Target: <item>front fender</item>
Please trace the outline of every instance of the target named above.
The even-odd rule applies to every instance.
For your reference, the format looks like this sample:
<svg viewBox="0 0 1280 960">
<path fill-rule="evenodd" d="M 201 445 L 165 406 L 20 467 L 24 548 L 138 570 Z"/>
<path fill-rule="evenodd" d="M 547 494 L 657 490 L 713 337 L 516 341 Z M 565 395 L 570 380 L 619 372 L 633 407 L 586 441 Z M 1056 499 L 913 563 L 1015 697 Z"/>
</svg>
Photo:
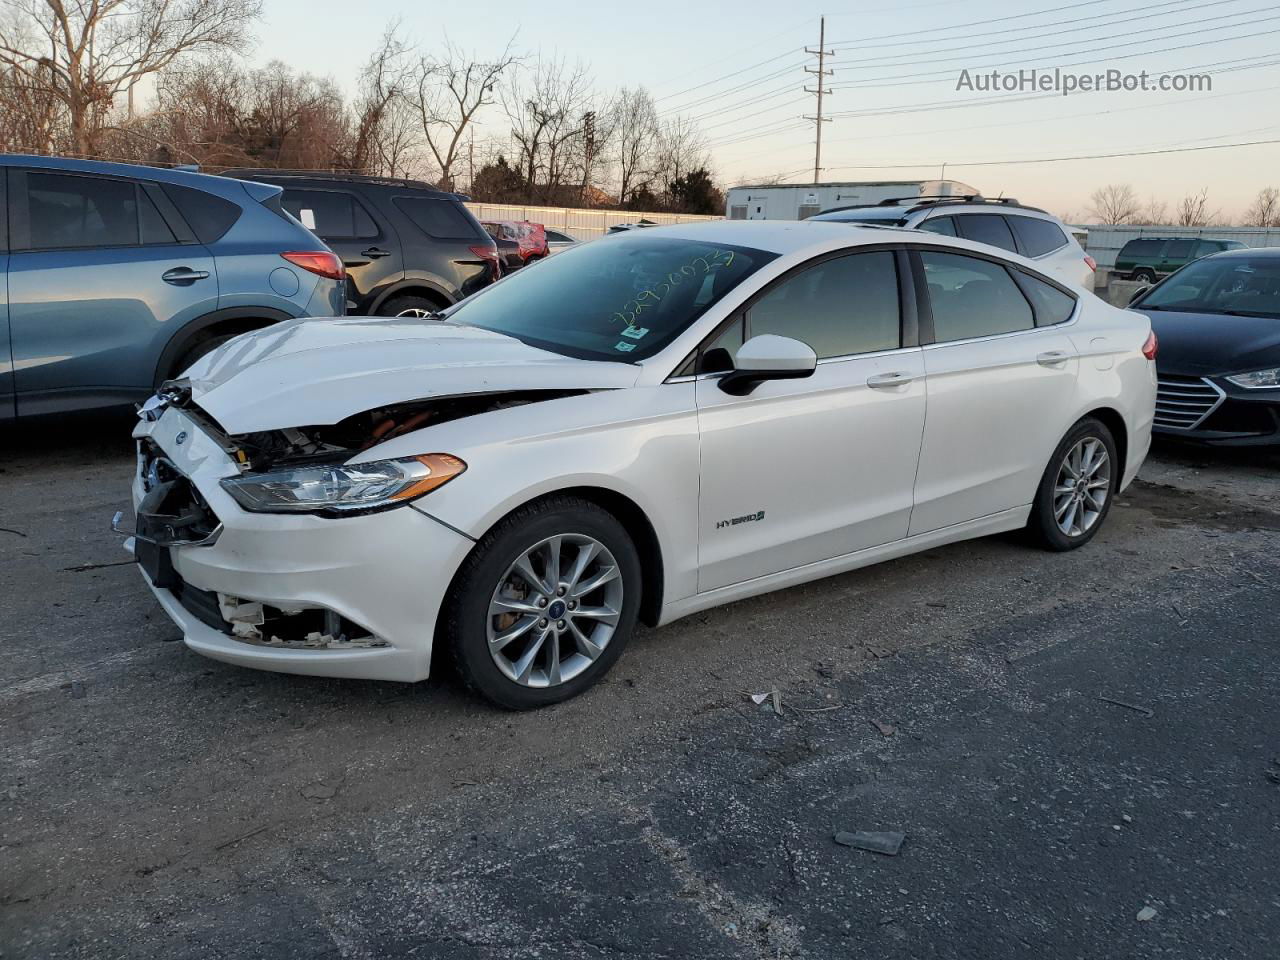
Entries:
<svg viewBox="0 0 1280 960">
<path fill-rule="evenodd" d="M 434 452 L 452 453 L 469 464 L 466 473 L 413 504 L 417 509 L 478 540 L 502 518 L 526 502 L 567 489 L 588 487 L 605 490 L 630 499 L 645 514 L 655 532 L 664 562 L 664 604 L 696 593 L 698 509 L 698 429 L 692 382 L 596 392 L 508 408 L 453 421 L 402 436 L 365 452 L 360 459 L 378 459 Z"/>
</svg>

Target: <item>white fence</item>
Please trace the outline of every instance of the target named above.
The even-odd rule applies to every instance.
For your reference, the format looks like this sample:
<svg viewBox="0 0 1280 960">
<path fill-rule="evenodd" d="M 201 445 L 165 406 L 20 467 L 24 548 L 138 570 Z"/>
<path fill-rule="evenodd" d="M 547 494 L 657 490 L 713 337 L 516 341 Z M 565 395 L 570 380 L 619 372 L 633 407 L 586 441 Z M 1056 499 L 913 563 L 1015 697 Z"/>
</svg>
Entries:
<svg viewBox="0 0 1280 960">
<path fill-rule="evenodd" d="M 469 202 L 465 205 L 479 220 L 527 220 L 543 224 L 546 228 L 566 233 L 578 240 L 585 241 L 604 235 L 611 225 L 637 222 L 642 218 L 663 225 L 724 219 L 723 217 L 660 213 L 495 204 Z"/>
<path fill-rule="evenodd" d="M 1088 252 L 1096 261 L 1100 268 L 1109 270 L 1114 267 L 1117 254 L 1127 241 L 1145 236 L 1166 237 L 1201 237 L 1238 240 L 1250 247 L 1271 247 L 1280 246 L 1280 228 L 1147 226 L 1127 225 L 1083 225 L 1089 232 L 1087 246 Z"/>
</svg>

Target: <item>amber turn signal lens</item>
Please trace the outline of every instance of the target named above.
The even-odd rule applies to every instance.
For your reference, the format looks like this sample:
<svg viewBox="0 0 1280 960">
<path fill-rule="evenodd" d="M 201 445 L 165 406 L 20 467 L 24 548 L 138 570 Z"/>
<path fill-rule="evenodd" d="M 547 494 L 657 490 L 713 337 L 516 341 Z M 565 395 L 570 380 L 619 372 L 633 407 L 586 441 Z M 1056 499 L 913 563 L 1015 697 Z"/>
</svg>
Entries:
<svg viewBox="0 0 1280 960">
<path fill-rule="evenodd" d="M 443 485 L 466 470 L 468 465 L 459 458 L 447 454 L 434 453 L 408 458 L 418 462 L 426 468 L 427 474 L 399 491 L 391 498 L 397 500 L 409 500 L 423 495 Z"/>
</svg>

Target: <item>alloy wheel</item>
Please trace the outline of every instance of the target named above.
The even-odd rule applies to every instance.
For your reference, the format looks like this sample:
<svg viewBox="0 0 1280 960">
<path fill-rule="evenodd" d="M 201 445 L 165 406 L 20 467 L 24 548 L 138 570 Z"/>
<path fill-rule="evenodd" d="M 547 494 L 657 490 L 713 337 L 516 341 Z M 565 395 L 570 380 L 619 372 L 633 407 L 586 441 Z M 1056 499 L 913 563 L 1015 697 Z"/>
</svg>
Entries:
<svg viewBox="0 0 1280 960">
<path fill-rule="evenodd" d="M 583 534 L 563 534 L 544 539 L 521 554 L 501 577 L 490 601 L 487 618 L 487 637 L 489 654 L 502 673 L 517 684 L 530 687 L 551 687 L 573 680 L 599 658 L 611 640 L 622 614 L 624 589 L 622 574 L 612 553 L 599 541 Z"/>
<path fill-rule="evenodd" d="M 1091 530 L 1101 517 L 1110 491 L 1111 481 L 1110 458 L 1105 444 L 1097 437 L 1086 436 L 1070 448 L 1061 464 L 1054 488 L 1054 518 L 1060 530 L 1068 537 L 1081 537 Z"/>
<path fill-rule="evenodd" d="M 433 316 L 435 311 L 426 308 L 418 307 L 411 307 L 395 313 L 395 317 L 423 318 L 429 318 Z"/>
</svg>

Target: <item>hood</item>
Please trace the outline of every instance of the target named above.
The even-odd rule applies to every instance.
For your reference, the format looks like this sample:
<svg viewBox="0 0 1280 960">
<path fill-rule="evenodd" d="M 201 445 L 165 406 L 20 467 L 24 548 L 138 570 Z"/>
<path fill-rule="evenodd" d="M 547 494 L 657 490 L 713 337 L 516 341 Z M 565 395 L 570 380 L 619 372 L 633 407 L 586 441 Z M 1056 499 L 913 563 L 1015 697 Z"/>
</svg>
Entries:
<svg viewBox="0 0 1280 960">
<path fill-rule="evenodd" d="M 193 400 L 231 435 L 338 422 L 349 416 L 387 405 L 421 399 L 505 391 L 550 389 L 587 390 L 634 386 L 640 370 L 631 364 L 574 359 L 533 347 L 505 335 L 437 320 L 353 317 L 288 320 L 234 339 L 195 363 L 187 373 Z"/>
<path fill-rule="evenodd" d="M 1145 311 L 1138 308 L 1150 320 L 1159 342 L 1157 369 L 1170 373 L 1199 376 L 1229 374 L 1280 366 L 1280 318 L 1246 317 L 1219 314 L 1174 312 L 1158 310 Z"/>
</svg>

